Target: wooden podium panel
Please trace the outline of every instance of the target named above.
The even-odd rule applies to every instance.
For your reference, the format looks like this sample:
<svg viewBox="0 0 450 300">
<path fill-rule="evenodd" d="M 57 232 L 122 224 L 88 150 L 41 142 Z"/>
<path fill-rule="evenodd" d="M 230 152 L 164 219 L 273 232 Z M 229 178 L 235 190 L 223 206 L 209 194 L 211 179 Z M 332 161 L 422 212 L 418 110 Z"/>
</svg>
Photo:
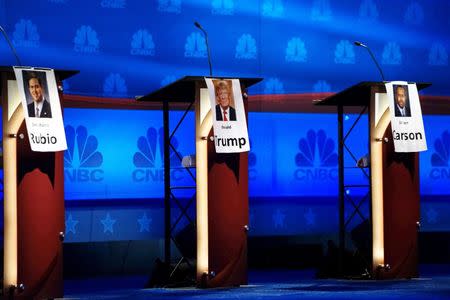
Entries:
<svg viewBox="0 0 450 300">
<path fill-rule="evenodd" d="M 230 286 L 235 286 L 247 284 L 247 245 L 248 207 L 248 153 L 241 153 L 221 154 L 215 152 L 214 142 L 208 143 L 208 210 L 209 272 L 214 274 L 207 283 L 207 287 Z"/>
<path fill-rule="evenodd" d="M 4 203 L 4 259 L 3 290 L 5 296 L 29 299 L 55 298 L 63 296 L 62 257 L 62 241 L 64 237 L 64 179 L 63 152 L 35 152 L 31 151 L 25 124 L 23 111 L 12 67 L 0 67 L 1 81 L 1 88 L 0 93 L 2 104 L 3 128 Z M 57 80 L 63 80 L 77 73 L 77 71 L 55 71 Z"/>
<path fill-rule="evenodd" d="M 140 101 L 148 101 L 163 102 L 163 118 L 165 130 L 165 153 L 169 153 L 169 103 L 189 103 L 195 107 L 196 147 L 196 226 L 197 236 L 196 275 L 197 285 L 201 287 L 214 287 L 235 286 L 247 283 L 247 242 L 248 220 L 248 153 L 216 154 L 212 132 L 212 115 L 208 92 L 206 88 L 205 77 L 201 76 L 186 76 L 160 89 L 138 99 Z M 170 176 L 165 176 L 165 210 L 166 214 L 165 247 L 165 263 L 170 264 L 170 241 L 171 237 L 170 214 Z M 263 79 L 260 78 L 240 78 L 241 88 L 245 89 Z M 171 161 L 167 161 L 165 174 L 168 174 L 168 167 Z M 244 99 L 244 105 L 247 110 L 247 99 Z"/>
<path fill-rule="evenodd" d="M 346 272 L 343 262 L 343 255 L 345 248 L 345 205 L 344 161 L 343 157 L 345 141 L 343 126 L 343 107 L 359 106 L 368 109 L 369 121 L 369 132 L 370 176 L 370 189 L 371 255 L 371 260 L 366 269 L 371 274 L 362 274 L 376 279 L 399 278 L 409 278 L 418 276 L 418 230 L 420 197 L 419 184 L 418 153 L 395 153 L 390 120 L 389 105 L 384 82 L 362 82 L 320 101 L 314 104 L 336 106 L 338 111 L 339 163 L 339 190 L 340 216 L 339 269 L 340 276 L 345 277 Z M 428 87 L 430 83 L 416 83 L 419 90 Z"/>
<path fill-rule="evenodd" d="M 31 151 L 24 122 L 18 132 L 24 134 L 24 139 L 17 139 L 17 155 L 20 159 L 17 164 L 17 180 L 18 184 L 17 193 L 18 198 L 17 205 L 18 233 L 18 283 L 24 285 L 25 289 L 17 295 L 26 298 L 50 298 L 63 296 L 63 267 L 62 238 L 60 234 L 64 232 L 64 179 L 63 152 L 52 152 L 40 153 Z"/>
<path fill-rule="evenodd" d="M 420 216 L 419 168 L 419 153 L 395 153 L 393 142 L 383 144 L 383 185 L 384 189 L 383 196 L 384 236 L 384 262 L 391 267 L 378 273 L 376 277 L 385 279 L 392 278 L 407 278 L 418 277 L 418 224 Z M 391 125 L 386 130 L 385 137 L 392 141 L 392 134 Z"/>
</svg>

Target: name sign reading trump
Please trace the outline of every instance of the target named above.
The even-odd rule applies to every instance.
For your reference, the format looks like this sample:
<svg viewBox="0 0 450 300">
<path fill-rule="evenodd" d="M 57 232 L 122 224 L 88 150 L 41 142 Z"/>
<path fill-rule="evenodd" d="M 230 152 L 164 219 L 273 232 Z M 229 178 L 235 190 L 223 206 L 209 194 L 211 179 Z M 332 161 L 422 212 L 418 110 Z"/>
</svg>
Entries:
<svg viewBox="0 0 450 300">
<path fill-rule="evenodd" d="M 18 86 L 18 90 L 21 100 L 30 144 L 32 151 L 45 152 L 50 152 L 66 150 L 67 146 L 59 98 L 54 71 L 50 69 L 43 69 L 14 67 L 14 70 Z"/>
<path fill-rule="evenodd" d="M 249 142 L 245 112 L 240 84 L 238 79 L 215 79 L 205 78 L 208 89 L 209 96 L 211 104 L 211 109 L 213 116 L 213 124 L 215 147 L 217 153 L 236 153 L 250 151 L 250 147 Z"/>
<path fill-rule="evenodd" d="M 388 97 L 391 119 L 391 123 L 395 152 L 413 152 L 426 151 L 427 147 L 421 109 L 418 92 L 416 84 L 402 81 L 394 81 L 385 84 Z"/>
</svg>

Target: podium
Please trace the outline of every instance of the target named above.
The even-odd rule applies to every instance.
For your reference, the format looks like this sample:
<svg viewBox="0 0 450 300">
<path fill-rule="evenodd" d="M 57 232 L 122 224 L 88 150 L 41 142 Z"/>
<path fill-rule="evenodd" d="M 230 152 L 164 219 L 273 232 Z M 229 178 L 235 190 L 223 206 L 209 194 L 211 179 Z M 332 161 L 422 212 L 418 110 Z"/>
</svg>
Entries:
<svg viewBox="0 0 450 300">
<path fill-rule="evenodd" d="M 63 152 L 32 152 L 30 146 L 24 119 L 24 115 L 15 77 L 13 67 L 0 67 L 1 81 L 1 89 L 0 93 L 3 113 L 3 133 L 4 209 L 4 258 L 3 293 L 4 297 L 33 298 L 54 298 L 63 296 L 62 243 L 64 236 L 65 221 L 64 212 L 64 175 Z M 77 73 L 77 71 L 55 71 L 56 78 L 59 82 Z"/>
<path fill-rule="evenodd" d="M 385 86 L 383 82 L 361 82 L 347 89 L 322 100 L 314 102 L 318 105 L 329 105 L 337 107 L 338 127 L 339 185 L 339 238 L 338 275 L 346 277 L 344 257 L 346 238 L 345 202 L 347 185 L 345 181 L 345 170 L 352 167 L 344 166 L 344 149 L 348 151 L 356 161 L 350 149 L 345 143 L 348 133 L 344 136 L 343 116 L 345 107 L 359 106 L 363 108 L 357 120 L 367 111 L 369 131 L 368 151 L 370 158 L 369 173 L 365 173 L 369 180 L 370 216 L 369 225 L 370 245 L 367 255 L 369 259 L 365 275 L 377 279 L 400 278 L 410 278 L 418 276 L 418 230 L 420 226 L 419 217 L 420 212 L 419 205 L 420 196 L 419 187 L 419 174 L 418 153 L 395 153 L 394 148 L 390 120 L 389 104 L 387 99 Z M 430 83 L 417 83 L 418 90 L 428 87 Z M 353 204 L 357 212 L 360 206 Z"/>
<path fill-rule="evenodd" d="M 170 179 L 170 139 L 173 134 L 169 134 L 169 103 L 187 103 L 188 106 L 180 123 L 193 105 L 195 112 L 196 172 L 195 176 L 196 184 L 196 281 L 198 286 L 205 287 L 236 286 L 247 283 L 247 242 L 248 220 L 248 153 L 219 154 L 215 153 L 212 130 L 212 115 L 208 92 L 204 78 L 200 76 L 186 76 L 156 91 L 138 99 L 140 101 L 155 101 L 163 103 L 164 140 L 165 228 L 165 249 L 164 260 L 167 266 L 171 261 L 171 254 L 170 250 L 172 235 L 170 204 L 172 190 L 176 188 L 171 186 Z M 263 79 L 257 78 L 239 78 L 243 90 Z M 244 106 L 247 107 L 247 100 L 244 96 Z"/>
</svg>

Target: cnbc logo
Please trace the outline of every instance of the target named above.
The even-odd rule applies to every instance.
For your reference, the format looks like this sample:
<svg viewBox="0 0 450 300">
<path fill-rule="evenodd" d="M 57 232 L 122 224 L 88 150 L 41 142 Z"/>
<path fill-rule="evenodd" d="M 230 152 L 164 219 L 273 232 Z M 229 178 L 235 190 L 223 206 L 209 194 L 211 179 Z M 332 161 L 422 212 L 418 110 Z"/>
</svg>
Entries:
<svg viewBox="0 0 450 300">
<path fill-rule="evenodd" d="M 158 130 L 151 126 L 147 131 L 146 136 L 140 136 L 137 142 L 138 151 L 134 154 L 133 159 L 134 166 L 136 167 L 132 174 L 132 181 L 137 182 L 164 181 L 164 162 L 163 147 L 164 143 L 163 138 L 163 127 Z M 175 181 L 183 179 L 183 168 L 181 168 L 181 163 L 174 151 L 170 151 L 170 160 L 171 168 L 170 172 L 171 180 L 175 180 Z M 178 141 L 174 136 L 170 142 L 175 150 L 178 148 Z"/>
<path fill-rule="evenodd" d="M 257 47 L 255 39 L 249 34 L 243 34 L 239 39 L 237 44 L 236 47 L 235 58 L 238 59 L 248 60 L 252 60 L 257 58 Z"/>
<path fill-rule="evenodd" d="M 431 155 L 431 162 L 432 168 L 430 174 L 430 178 L 435 179 L 450 179 L 450 134 L 448 130 L 446 130 L 442 133 L 441 138 L 436 139 L 434 143 L 435 152 Z"/>
<path fill-rule="evenodd" d="M 77 29 L 75 36 L 73 40 L 74 44 L 74 51 L 82 53 L 95 53 L 99 52 L 99 40 L 97 36 L 97 32 L 90 26 L 84 25 Z"/>
<path fill-rule="evenodd" d="M 17 47 L 22 47 L 35 48 L 39 47 L 40 41 L 40 36 L 38 32 L 37 27 L 31 20 L 26 19 L 22 19 L 17 23 L 15 25 L 15 30 L 13 34 L 13 44 Z"/>
<path fill-rule="evenodd" d="M 328 138 L 324 130 L 313 131 L 315 130 L 308 130 L 306 137 L 300 139 L 298 143 L 299 151 L 295 157 L 295 163 L 297 167 L 294 174 L 295 178 L 300 181 L 311 180 L 316 180 L 320 181 L 325 180 L 336 180 L 338 177 L 337 163 L 338 165 L 338 157 L 335 151 L 335 142 L 330 138 Z"/>
<path fill-rule="evenodd" d="M 78 126 L 76 129 L 70 125 L 65 127 L 66 136 L 68 148 L 64 155 L 65 179 L 71 182 L 99 182 L 104 180 L 104 171 L 100 168 L 103 162 L 103 155 L 97 150 L 98 146 L 98 141 L 96 137 L 88 134 L 86 127 L 82 126 Z"/>
<path fill-rule="evenodd" d="M 125 8 L 126 4 L 126 0 L 102 0 L 101 2 L 101 6 L 105 8 Z"/>
<path fill-rule="evenodd" d="M 152 35 L 146 30 L 145 29 L 141 29 L 136 32 L 133 35 L 131 43 L 131 48 L 130 53 L 131 55 L 150 56 L 154 56 L 155 54 L 155 46 Z"/>
</svg>

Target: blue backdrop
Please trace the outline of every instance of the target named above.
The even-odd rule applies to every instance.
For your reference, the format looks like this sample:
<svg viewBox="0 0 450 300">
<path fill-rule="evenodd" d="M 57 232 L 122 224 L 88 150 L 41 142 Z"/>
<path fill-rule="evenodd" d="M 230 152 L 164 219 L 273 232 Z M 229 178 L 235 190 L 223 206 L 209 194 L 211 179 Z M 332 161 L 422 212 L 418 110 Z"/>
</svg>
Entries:
<svg viewBox="0 0 450 300">
<path fill-rule="evenodd" d="M 69 209 L 67 215 L 68 241 L 131 239 L 138 239 L 151 236 L 163 236 L 162 204 L 163 190 L 163 172 L 161 120 L 162 113 L 157 111 L 114 110 L 98 109 L 65 109 L 65 123 L 69 148 L 65 155 L 65 191 Z M 320 234 L 335 231 L 338 225 L 337 204 L 337 127 L 336 116 L 331 114 L 279 113 L 249 113 L 249 133 L 251 141 L 249 162 L 250 223 L 253 235 L 294 234 Z M 424 122 L 429 150 L 420 154 L 421 202 L 422 230 L 450 230 L 450 220 L 445 217 L 450 211 L 450 133 L 449 118 L 444 116 L 424 116 Z M 195 153 L 194 136 L 194 116 L 191 112 L 174 137 L 173 143 L 182 156 Z M 366 155 L 367 149 L 367 118 L 363 117 L 347 140 L 349 146 L 357 157 Z M 194 185 L 192 179 L 180 166 L 179 160 L 172 154 L 171 159 L 172 168 L 171 177 L 173 186 L 185 186 Z M 368 182 L 359 170 L 346 174 L 346 183 L 363 184 Z M 81 205 L 83 209 L 73 208 L 70 199 L 78 203 L 94 199 L 97 203 L 86 211 L 86 205 Z M 367 189 L 348 189 L 346 194 L 355 199 L 361 199 Z M 344 123 L 347 131 L 357 116 L 346 114 Z M 350 155 L 345 155 L 345 166 L 356 166 Z M 170 116 L 174 125 L 182 112 L 172 112 Z M 369 210 L 367 202 L 359 208 L 367 217 Z M 187 198 L 192 195 L 192 191 L 184 191 L 176 196 Z M 362 221 L 357 215 L 352 221 L 350 228 Z M 352 207 L 348 202 L 346 206 L 350 215 Z M 179 211 L 175 208 L 173 218 L 178 217 Z"/>
<path fill-rule="evenodd" d="M 209 33 L 214 74 L 218 76 L 251 76 L 264 77 L 265 81 L 252 90 L 257 93 L 287 93 L 317 91 L 336 91 L 362 80 L 380 80 L 380 76 L 365 49 L 353 46 L 353 41 L 361 40 L 371 47 L 382 67 L 388 80 L 406 80 L 432 82 L 434 86 L 425 92 L 433 94 L 450 94 L 450 86 L 446 83 L 450 75 L 448 64 L 450 3 L 446 0 L 424 1 L 353 0 L 345 1 L 319 0 L 250 0 L 246 1 L 222 0 L 41 0 L 31 2 L 23 0 L 0 0 L 0 20 L 12 40 L 24 64 L 36 66 L 81 70 L 80 74 L 66 82 L 66 90 L 72 93 L 121 97 L 141 95 L 184 75 L 204 75 L 209 73 L 203 34 L 192 24 L 197 19 Z M 6 43 L 0 42 L 1 65 L 17 64 Z"/>
<path fill-rule="evenodd" d="M 204 37 L 192 23 L 198 20 L 209 33 L 214 76 L 264 77 L 264 81 L 252 88 L 252 93 L 265 94 L 337 91 L 363 80 L 380 80 L 379 74 L 365 49 L 353 46 L 353 41 L 361 40 L 371 47 L 388 80 L 430 81 L 434 85 L 423 92 L 436 95 L 450 95 L 448 56 L 449 46 L 450 5 L 449 1 L 325 0 L 189 0 L 40 0 L 32 2 L 23 0 L 0 0 L 0 23 L 10 37 L 24 65 L 80 70 L 80 74 L 64 82 L 66 93 L 116 97 L 132 97 L 145 94 L 184 75 L 204 75 L 209 73 Z M 153 238 L 163 233 L 161 201 L 156 200 L 162 198 L 161 113 L 156 111 L 131 111 L 66 109 L 65 122 L 69 148 L 65 156 L 65 182 L 67 205 L 66 222 L 67 242 Z M 337 226 L 337 202 L 336 119 L 334 115 L 251 113 L 249 126 L 252 150 L 249 158 L 251 235 L 335 233 Z M 425 125 L 429 150 L 421 155 L 421 203 L 423 230 L 449 230 L 450 192 L 450 131 L 448 117 L 425 116 Z M 176 136 L 176 148 L 184 155 L 194 153 L 193 116 L 189 115 L 186 124 Z M 349 141 L 358 157 L 366 154 L 365 142 L 368 129 L 364 126 L 355 128 L 355 139 Z M 6 43 L 0 39 L 0 65 L 17 64 Z M 171 176 L 175 184 L 192 185 L 190 177 L 182 169 L 172 169 Z M 349 177 L 356 183 L 365 182 L 360 173 L 356 172 Z M 132 205 L 111 199 L 140 199 Z M 347 190 L 348 195 L 362 196 L 362 190 Z M 91 199 L 104 201 L 100 204 L 87 201 Z M 349 125 L 355 116 L 346 116 Z M 69 203 L 90 203 L 83 206 Z M 176 119 L 180 114 L 175 112 L 172 117 Z M 346 155 L 346 163 L 353 163 Z"/>
<path fill-rule="evenodd" d="M 100 109 L 65 109 L 65 121 L 68 149 L 65 153 L 65 181 L 66 199 L 87 199 L 162 198 L 163 194 L 162 115 L 160 111 L 114 110 Z M 251 151 L 249 155 L 249 163 L 250 197 L 265 197 L 336 196 L 338 179 L 337 164 L 337 127 L 336 116 L 331 114 L 281 113 L 249 113 L 249 131 L 251 142 Z M 445 116 L 424 116 L 424 122 L 429 150 L 421 153 L 420 162 L 421 194 L 426 195 L 449 195 L 450 132 L 449 118 Z M 174 136 L 172 143 L 181 155 L 195 154 L 194 133 L 194 115 L 190 112 L 182 125 Z M 366 154 L 368 147 L 367 138 L 367 119 L 363 117 L 351 133 L 347 144 L 357 158 Z M 179 187 L 195 184 L 181 166 L 179 159 L 172 152 L 171 157 L 171 181 Z M 346 182 L 357 184 L 368 183 L 360 171 L 346 173 Z M 351 127 L 356 115 L 346 115 L 345 124 Z M 174 123 L 181 117 L 182 112 L 172 112 L 170 117 Z M 356 166 L 350 156 L 345 155 L 346 166 Z M 347 193 L 363 193 L 350 190 Z"/>
</svg>

